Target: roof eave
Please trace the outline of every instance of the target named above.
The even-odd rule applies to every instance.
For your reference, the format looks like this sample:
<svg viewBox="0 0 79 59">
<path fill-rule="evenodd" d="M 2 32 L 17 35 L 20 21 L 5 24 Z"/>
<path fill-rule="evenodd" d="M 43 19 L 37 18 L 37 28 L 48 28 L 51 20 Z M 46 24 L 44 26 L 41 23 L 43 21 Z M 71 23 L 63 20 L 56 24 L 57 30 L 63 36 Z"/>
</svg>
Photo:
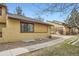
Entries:
<svg viewBox="0 0 79 59">
<path fill-rule="evenodd" d="M 34 23 L 45 24 L 43 25 L 53 26 L 51 24 L 40 22 L 35 21 L 27 20 L 16 18 L 10 17 L 8 16 L 9 19 L 21 20 L 19 21 L 24 22 Z"/>
</svg>

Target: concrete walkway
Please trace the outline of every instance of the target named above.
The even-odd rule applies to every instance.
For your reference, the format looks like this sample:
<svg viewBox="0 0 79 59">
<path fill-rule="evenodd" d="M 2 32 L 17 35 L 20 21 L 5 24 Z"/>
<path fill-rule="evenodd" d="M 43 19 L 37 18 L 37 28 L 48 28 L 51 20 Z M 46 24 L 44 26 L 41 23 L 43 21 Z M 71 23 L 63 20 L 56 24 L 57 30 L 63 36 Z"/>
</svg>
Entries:
<svg viewBox="0 0 79 59">
<path fill-rule="evenodd" d="M 60 43 L 69 38 L 73 36 L 61 36 L 62 38 L 50 41 L 46 42 L 33 45 L 29 46 L 22 47 L 13 49 L 2 51 L 0 52 L 0 56 L 14 56 L 28 52 L 29 52 L 43 48 L 54 45 Z"/>
</svg>

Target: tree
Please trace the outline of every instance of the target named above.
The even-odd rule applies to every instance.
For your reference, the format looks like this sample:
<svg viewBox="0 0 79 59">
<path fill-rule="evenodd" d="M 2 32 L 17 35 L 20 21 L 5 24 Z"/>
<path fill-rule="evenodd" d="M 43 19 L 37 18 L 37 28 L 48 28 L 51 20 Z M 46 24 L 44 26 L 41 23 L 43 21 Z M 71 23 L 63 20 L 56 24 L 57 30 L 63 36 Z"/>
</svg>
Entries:
<svg viewBox="0 0 79 59">
<path fill-rule="evenodd" d="M 42 4 L 40 5 L 44 5 L 45 8 L 41 8 L 40 6 L 40 9 L 37 5 L 37 8 L 41 11 L 37 13 L 40 15 L 53 14 L 53 13 L 60 12 L 60 14 L 68 14 L 69 19 L 66 21 L 69 21 L 68 25 L 69 23 L 69 26 L 75 27 L 75 26 L 79 28 L 79 19 L 78 15 L 79 17 L 77 9 L 78 11 L 79 9 L 79 4 L 77 3 L 51 3 L 49 4 Z M 35 4 L 34 6 L 36 6 Z M 72 13 L 71 11 L 72 9 Z M 71 13 L 70 14 L 70 12 L 71 12 Z M 63 15 L 62 16 L 63 18 Z M 70 16 L 71 16 L 71 17 L 70 18 Z M 72 19 L 72 20 L 71 21 L 71 19 Z"/>
<path fill-rule="evenodd" d="M 69 17 L 66 21 L 66 24 L 70 27 L 71 31 L 70 32 L 74 34 L 78 34 L 79 33 L 75 31 L 75 29 L 79 29 L 79 12 L 74 8 L 71 12 L 70 16 Z"/>
<path fill-rule="evenodd" d="M 16 14 L 20 15 L 24 15 L 22 13 L 22 8 L 18 6 L 17 8 L 16 6 Z"/>
<path fill-rule="evenodd" d="M 66 13 L 73 9 L 75 7 L 77 9 L 79 9 L 79 4 L 77 3 L 50 3 L 46 4 L 40 4 L 44 6 L 44 7 L 43 9 L 41 5 L 41 7 L 36 4 L 32 4 L 38 8 L 38 14 L 44 14 L 48 13 L 53 14 L 51 13 L 59 12 Z"/>
<path fill-rule="evenodd" d="M 45 20 L 43 18 L 39 16 L 40 17 L 36 17 L 35 20 L 43 22 Z"/>
<path fill-rule="evenodd" d="M 74 8 L 71 12 L 69 19 L 66 20 L 66 23 L 71 27 L 78 27 L 76 21 L 79 21 L 78 16 L 79 16 L 78 11 Z"/>
</svg>

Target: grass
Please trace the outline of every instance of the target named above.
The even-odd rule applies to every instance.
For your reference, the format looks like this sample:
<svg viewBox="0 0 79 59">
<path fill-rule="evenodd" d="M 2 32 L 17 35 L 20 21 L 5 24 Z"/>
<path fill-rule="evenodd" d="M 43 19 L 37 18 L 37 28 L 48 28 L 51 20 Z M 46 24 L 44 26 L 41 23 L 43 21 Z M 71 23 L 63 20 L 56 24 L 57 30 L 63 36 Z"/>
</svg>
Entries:
<svg viewBox="0 0 79 59">
<path fill-rule="evenodd" d="M 45 48 L 35 51 L 28 53 L 21 54 L 24 56 L 79 56 L 79 47 L 77 46 L 75 46 L 67 44 L 61 43 L 63 44 L 59 44 L 55 46 L 52 46 Z"/>
<path fill-rule="evenodd" d="M 64 41 L 65 44 L 72 44 L 73 43 L 79 39 L 79 35 L 76 36 L 71 38 L 69 38 L 69 39 Z"/>
<path fill-rule="evenodd" d="M 21 55 L 26 56 L 79 56 L 79 46 L 76 46 L 69 44 L 66 43 L 68 42 L 72 39 L 73 39 L 75 38 L 70 38 L 69 40 L 64 42 L 60 44 L 58 44 L 54 46 L 52 46 L 45 48 L 35 51 L 28 53 L 21 54 Z"/>
</svg>

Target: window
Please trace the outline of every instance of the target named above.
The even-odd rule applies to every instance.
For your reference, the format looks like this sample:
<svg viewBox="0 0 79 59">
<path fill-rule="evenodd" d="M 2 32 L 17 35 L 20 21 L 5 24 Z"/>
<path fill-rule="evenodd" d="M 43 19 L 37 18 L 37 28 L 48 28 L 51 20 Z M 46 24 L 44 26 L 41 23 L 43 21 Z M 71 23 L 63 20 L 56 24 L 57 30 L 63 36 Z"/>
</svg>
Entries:
<svg viewBox="0 0 79 59">
<path fill-rule="evenodd" d="M 28 24 L 28 30 L 29 32 L 33 32 L 33 24 Z"/>
<path fill-rule="evenodd" d="M 33 24 L 21 23 L 21 32 L 33 32 L 34 29 L 32 28 L 34 27 Z"/>
<path fill-rule="evenodd" d="M 2 15 L 2 8 L 0 8 L 0 15 Z"/>
</svg>

